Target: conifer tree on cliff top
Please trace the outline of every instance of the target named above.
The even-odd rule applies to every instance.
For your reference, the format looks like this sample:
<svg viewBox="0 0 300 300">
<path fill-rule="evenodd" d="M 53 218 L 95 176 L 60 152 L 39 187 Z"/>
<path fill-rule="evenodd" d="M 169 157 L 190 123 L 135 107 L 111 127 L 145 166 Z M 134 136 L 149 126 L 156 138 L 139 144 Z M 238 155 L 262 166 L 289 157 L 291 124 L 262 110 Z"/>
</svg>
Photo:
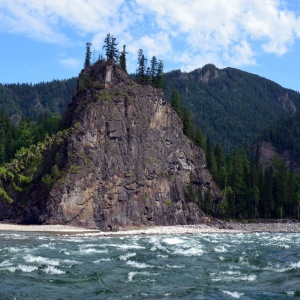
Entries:
<svg viewBox="0 0 300 300">
<path fill-rule="evenodd" d="M 90 67 L 91 65 L 91 46 L 92 44 L 88 42 L 87 44 L 86 42 L 86 53 L 85 57 L 84 68 Z"/>
<path fill-rule="evenodd" d="M 127 54 L 129 53 L 127 52 L 126 51 L 126 45 L 123 45 L 123 50 L 120 56 L 120 65 L 123 70 L 127 73 L 126 55 Z"/>
<path fill-rule="evenodd" d="M 117 48 L 116 48 L 118 44 L 115 37 L 112 36 L 114 35 L 107 34 L 106 38 L 104 40 L 104 44 L 103 49 L 105 49 L 105 53 L 107 58 L 107 60 L 112 60 L 115 62 L 117 62 L 119 57 L 119 52 Z"/>
</svg>

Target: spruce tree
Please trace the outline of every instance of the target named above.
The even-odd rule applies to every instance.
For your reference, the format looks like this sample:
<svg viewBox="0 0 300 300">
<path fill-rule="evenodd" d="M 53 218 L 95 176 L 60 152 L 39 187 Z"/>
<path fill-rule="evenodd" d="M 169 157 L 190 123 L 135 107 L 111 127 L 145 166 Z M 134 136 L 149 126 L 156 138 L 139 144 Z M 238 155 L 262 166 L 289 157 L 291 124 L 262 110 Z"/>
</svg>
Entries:
<svg viewBox="0 0 300 300">
<path fill-rule="evenodd" d="M 123 50 L 120 56 L 120 65 L 123 70 L 127 73 L 126 57 L 126 54 L 128 54 L 128 52 L 126 52 L 126 45 L 123 45 Z"/>
<path fill-rule="evenodd" d="M 153 56 L 150 62 L 150 71 L 151 81 L 154 86 L 155 86 L 156 82 L 156 77 L 158 69 L 158 64 L 157 60 L 155 56 Z"/>
<path fill-rule="evenodd" d="M 145 84 L 146 82 L 146 76 L 147 64 L 147 60 L 144 55 L 142 49 L 139 49 L 138 54 L 138 66 L 136 72 L 137 81 L 142 84 Z"/>
<path fill-rule="evenodd" d="M 117 50 L 117 46 L 118 44 L 115 37 L 109 33 L 104 40 L 104 44 L 103 48 L 105 49 L 105 54 L 107 58 L 107 60 L 112 60 L 113 62 L 117 62 L 119 58 L 119 51 Z"/>
<path fill-rule="evenodd" d="M 87 68 L 91 66 L 91 46 L 92 44 L 88 42 L 87 44 L 86 42 L 86 53 L 85 57 L 84 68 Z"/>
<path fill-rule="evenodd" d="M 157 68 L 156 81 L 155 87 L 159 88 L 163 88 L 163 72 L 164 64 L 162 60 L 159 60 Z"/>
</svg>

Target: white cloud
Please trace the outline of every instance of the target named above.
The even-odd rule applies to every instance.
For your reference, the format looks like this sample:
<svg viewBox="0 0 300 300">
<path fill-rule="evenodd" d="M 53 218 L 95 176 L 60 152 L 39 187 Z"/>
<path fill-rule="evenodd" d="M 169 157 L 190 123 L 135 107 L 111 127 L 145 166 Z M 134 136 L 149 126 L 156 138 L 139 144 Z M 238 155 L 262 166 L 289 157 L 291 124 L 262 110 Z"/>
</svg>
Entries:
<svg viewBox="0 0 300 300">
<path fill-rule="evenodd" d="M 259 44 L 261 49 L 266 52 L 281 55 L 285 54 L 289 50 L 300 33 L 299 22 L 300 19 L 292 12 L 286 10 L 282 1 L 276 0 L 220 0 L 200 1 L 178 0 L 174 1 L 168 0 L 164 1 L 156 0 L 136 0 L 144 9 L 144 13 L 149 12 L 155 16 L 157 24 L 166 32 L 171 32 L 175 35 L 185 35 L 186 49 L 189 47 L 189 51 L 190 55 L 203 55 L 203 57 L 213 57 L 215 54 L 222 65 L 227 64 L 242 65 L 255 64 L 255 47 Z"/>
<path fill-rule="evenodd" d="M 291 49 L 296 39 L 300 38 L 300 16 L 286 8 L 284 0 L 213 0 L 205 1 L 183 0 L 45 0 L 0 0 L 0 18 L 1 26 L 0 30 L 21 33 L 44 42 L 52 42 L 62 44 L 71 43 L 70 31 L 83 44 L 89 36 L 95 49 L 100 51 L 105 36 L 108 32 L 114 35 L 120 43 L 120 48 L 125 43 L 130 53 L 130 61 L 135 56 L 138 49 L 142 48 L 149 58 L 153 56 L 174 62 L 186 69 L 196 68 L 205 63 L 214 63 L 220 66 L 232 65 L 237 66 L 255 64 L 257 51 L 279 55 L 283 55 Z M 65 61 L 71 65 L 75 65 L 75 61 Z"/>
<path fill-rule="evenodd" d="M 67 36 L 63 32 L 64 29 L 70 27 L 81 33 L 95 33 L 109 25 L 109 21 L 112 15 L 117 12 L 120 5 L 122 4 L 123 0 L 98 1 L 92 0 L 13 0 L 0 0 L 0 19 L 2 26 L 1 30 L 6 30 L 12 32 L 20 32 L 43 41 L 61 43 L 68 40 Z"/>
<path fill-rule="evenodd" d="M 75 58 L 63 58 L 59 59 L 59 61 L 62 65 L 68 69 L 72 69 L 76 70 L 77 69 L 82 65 L 82 61 L 79 60 Z"/>
</svg>

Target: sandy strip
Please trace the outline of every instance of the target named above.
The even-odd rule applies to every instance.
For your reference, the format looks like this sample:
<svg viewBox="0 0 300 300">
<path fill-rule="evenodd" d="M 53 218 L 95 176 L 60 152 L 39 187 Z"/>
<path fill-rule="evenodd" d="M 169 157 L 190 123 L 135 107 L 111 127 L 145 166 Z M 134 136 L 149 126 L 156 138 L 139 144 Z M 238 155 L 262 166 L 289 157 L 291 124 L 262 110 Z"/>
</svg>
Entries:
<svg viewBox="0 0 300 300">
<path fill-rule="evenodd" d="M 113 232 L 106 232 L 85 228 L 63 225 L 26 225 L 4 224 L 0 223 L 0 231 L 30 232 L 39 232 L 65 234 L 78 234 L 86 236 L 106 236 L 141 235 L 155 235 L 178 234 L 222 233 L 238 233 L 261 232 L 300 232 L 300 223 L 284 223 L 276 222 L 274 223 L 251 223 L 247 224 L 235 223 L 224 223 L 210 226 L 205 224 L 195 225 L 158 226 L 133 228 L 129 230 L 121 230 Z"/>
<path fill-rule="evenodd" d="M 63 225 L 22 225 L 8 224 L 4 224 L 0 223 L 0 231 L 6 231 L 27 232 L 51 232 L 56 233 L 54 232 L 61 233 L 82 233 L 99 232 L 99 230 L 96 230 L 78 227 Z"/>
</svg>

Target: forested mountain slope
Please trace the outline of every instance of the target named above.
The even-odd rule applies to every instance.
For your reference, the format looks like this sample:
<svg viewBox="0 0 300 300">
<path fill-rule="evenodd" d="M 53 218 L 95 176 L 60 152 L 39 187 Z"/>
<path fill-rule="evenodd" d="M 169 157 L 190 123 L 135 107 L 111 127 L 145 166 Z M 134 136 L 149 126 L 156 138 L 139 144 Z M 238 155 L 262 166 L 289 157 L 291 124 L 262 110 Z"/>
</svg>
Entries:
<svg viewBox="0 0 300 300">
<path fill-rule="evenodd" d="M 259 136 L 262 131 L 283 118 L 293 115 L 300 107 L 300 96 L 299 92 L 287 89 L 265 78 L 236 69 L 231 68 L 219 69 L 212 65 L 206 65 L 187 74 L 178 70 L 169 72 L 164 75 L 164 90 L 168 100 L 174 90 L 178 91 L 184 104 L 193 114 L 197 124 L 210 139 L 213 144 L 219 143 L 227 154 L 235 147 L 251 146 Z M 43 113 L 48 112 L 54 115 L 62 115 L 67 105 L 71 100 L 73 92 L 76 86 L 76 77 L 65 80 L 55 80 L 49 83 L 29 84 L 0 84 L 0 109 L 4 109 L 15 123 L 20 121 L 20 116 L 25 116 L 37 120 Z"/>
<path fill-rule="evenodd" d="M 167 97 L 170 97 L 175 88 L 180 94 L 184 104 L 193 114 L 197 123 L 202 129 L 203 132 L 208 135 L 213 143 L 219 143 L 227 153 L 236 146 L 251 145 L 258 136 L 261 131 L 278 120 L 294 113 L 300 108 L 300 95 L 298 92 L 284 88 L 274 82 L 253 74 L 248 73 L 240 70 L 231 68 L 219 69 L 212 65 L 206 65 L 201 69 L 197 69 L 189 73 L 185 73 L 178 70 L 170 72 L 165 74 L 165 92 Z"/>
<path fill-rule="evenodd" d="M 25 116 L 32 119 L 37 120 L 40 116 L 46 112 L 55 115 L 62 115 L 65 110 L 67 105 L 71 100 L 73 91 L 75 90 L 76 84 L 76 78 L 71 78 L 66 80 L 55 80 L 46 83 L 42 82 L 37 84 L 0 84 L 0 109 L 6 111 L 11 117 L 13 116 L 16 121 L 19 121 L 21 116 Z"/>
<path fill-rule="evenodd" d="M 293 171 L 299 171 L 300 167 L 300 112 L 298 112 L 290 117 L 281 120 L 271 126 L 263 131 L 258 140 L 259 149 L 260 153 L 260 159 L 263 166 L 268 166 L 268 165 L 275 155 L 279 155 L 285 162 L 286 166 Z"/>
</svg>

